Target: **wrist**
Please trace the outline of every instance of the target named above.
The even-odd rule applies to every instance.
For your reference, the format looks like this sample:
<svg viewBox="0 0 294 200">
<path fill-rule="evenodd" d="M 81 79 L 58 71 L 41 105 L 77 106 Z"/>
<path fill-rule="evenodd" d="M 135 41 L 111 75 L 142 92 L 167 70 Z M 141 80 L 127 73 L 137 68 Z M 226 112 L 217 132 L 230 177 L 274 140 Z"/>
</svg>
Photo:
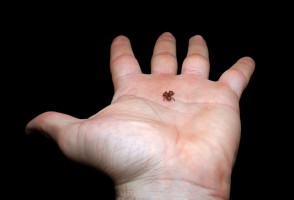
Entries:
<svg viewBox="0 0 294 200">
<path fill-rule="evenodd" d="M 200 200 L 225 200 L 229 199 L 229 186 L 222 191 L 217 191 L 197 185 L 193 184 L 189 182 L 181 181 L 170 180 L 160 181 L 147 180 L 147 181 L 139 180 L 119 185 L 116 186 L 117 200 L 161 200 L 171 199 Z"/>
</svg>

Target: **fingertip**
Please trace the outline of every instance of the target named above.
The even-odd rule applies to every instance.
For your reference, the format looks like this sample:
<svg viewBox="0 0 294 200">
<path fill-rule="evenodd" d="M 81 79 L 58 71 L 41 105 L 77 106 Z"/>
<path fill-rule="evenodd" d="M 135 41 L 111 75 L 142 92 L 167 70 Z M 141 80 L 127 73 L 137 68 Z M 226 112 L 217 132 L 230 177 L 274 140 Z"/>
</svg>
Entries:
<svg viewBox="0 0 294 200">
<path fill-rule="evenodd" d="M 195 38 L 204 40 L 204 37 L 200 34 L 198 34 L 194 36 Z"/>
<path fill-rule="evenodd" d="M 175 39 L 174 35 L 170 32 L 168 31 L 164 32 L 159 36 L 162 37 L 166 37 Z"/>
<path fill-rule="evenodd" d="M 127 38 L 125 35 L 119 35 L 117 36 L 113 39 L 112 44 L 115 45 L 120 44 L 125 42 L 129 42 L 128 36 Z"/>
<path fill-rule="evenodd" d="M 198 34 L 196 35 L 195 35 L 190 38 L 190 42 L 194 40 L 197 40 L 198 42 L 201 41 L 206 43 L 204 37 L 202 35 Z"/>
<path fill-rule="evenodd" d="M 41 126 L 44 122 L 47 118 L 48 120 L 49 115 L 53 115 L 55 113 L 51 111 L 47 111 L 47 112 L 42 113 L 38 115 L 32 119 L 26 124 L 25 129 L 25 133 L 29 135 L 34 133 L 41 132 L 42 134 L 42 126 Z"/>
<path fill-rule="evenodd" d="M 32 128 L 31 127 L 32 120 L 28 122 L 25 126 L 25 133 L 28 135 L 30 135 L 34 132 Z"/>
<path fill-rule="evenodd" d="M 52 111 L 48 111 L 43 113 L 42 113 L 37 116 L 30 121 L 29 121 L 25 127 L 25 130 L 26 134 L 31 134 L 35 132 L 37 132 L 48 137 L 56 139 L 57 137 L 64 129 L 69 123 L 77 122 L 78 119 L 66 114 L 61 113 Z"/>
<path fill-rule="evenodd" d="M 256 63 L 254 59 L 252 57 L 248 56 L 245 56 L 239 59 L 239 61 L 241 61 L 248 65 L 253 66 L 251 67 L 255 67 Z"/>
<path fill-rule="evenodd" d="M 248 56 L 243 56 L 245 57 L 240 58 L 237 62 L 236 66 L 240 67 L 243 66 L 248 68 L 246 69 L 248 70 L 243 70 L 245 74 L 245 71 L 247 71 L 249 77 L 250 76 L 251 76 L 255 70 L 256 63 L 254 59 L 252 57 Z"/>
</svg>

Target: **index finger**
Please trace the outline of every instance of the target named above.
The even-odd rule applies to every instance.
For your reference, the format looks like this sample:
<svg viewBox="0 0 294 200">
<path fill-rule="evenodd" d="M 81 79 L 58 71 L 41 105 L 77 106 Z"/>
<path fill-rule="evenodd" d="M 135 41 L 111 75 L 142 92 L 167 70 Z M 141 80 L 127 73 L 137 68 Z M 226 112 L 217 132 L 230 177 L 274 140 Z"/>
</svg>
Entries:
<svg viewBox="0 0 294 200">
<path fill-rule="evenodd" d="M 118 83 L 119 78 L 120 78 L 126 75 L 133 74 L 137 74 L 142 73 L 138 62 L 134 55 L 130 42 L 128 38 L 124 36 L 117 36 L 113 41 L 111 45 L 110 60 L 110 66 L 114 87 L 116 87 Z"/>
</svg>

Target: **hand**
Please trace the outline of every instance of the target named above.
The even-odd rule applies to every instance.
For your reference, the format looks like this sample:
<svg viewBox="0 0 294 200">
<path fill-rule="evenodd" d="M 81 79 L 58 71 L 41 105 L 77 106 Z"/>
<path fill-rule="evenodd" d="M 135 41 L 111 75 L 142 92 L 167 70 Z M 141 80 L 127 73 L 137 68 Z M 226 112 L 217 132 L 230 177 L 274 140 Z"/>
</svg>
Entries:
<svg viewBox="0 0 294 200">
<path fill-rule="evenodd" d="M 210 66 L 207 46 L 205 40 L 199 35 L 190 38 L 187 56 L 182 65 L 181 74 L 177 75 L 176 41 L 172 34 L 166 32 L 159 37 L 155 45 L 151 63 L 151 74 L 142 74 L 140 67 L 132 51 L 130 41 L 125 36 L 119 36 L 114 39 L 111 48 L 110 65 L 115 92 L 111 104 L 87 119 L 80 119 L 64 114 L 52 111 L 43 113 L 31 120 L 26 127 L 26 133 L 40 132 L 50 136 L 56 141 L 65 155 L 72 159 L 94 167 L 105 172 L 114 180 L 118 193 L 118 198 L 123 198 L 129 195 L 139 198 L 172 199 L 176 197 L 190 199 L 229 199 L 231 174 L 239 144 L 241 128 L 239 108 L 239 100 L 254 71 L 255 63 L 250 57 L 243 57 L 221 75 L 218 81 L 208 80 Z M 164 91 L 173 91 L 170 101 L 163 96 Z"/>
</svg>

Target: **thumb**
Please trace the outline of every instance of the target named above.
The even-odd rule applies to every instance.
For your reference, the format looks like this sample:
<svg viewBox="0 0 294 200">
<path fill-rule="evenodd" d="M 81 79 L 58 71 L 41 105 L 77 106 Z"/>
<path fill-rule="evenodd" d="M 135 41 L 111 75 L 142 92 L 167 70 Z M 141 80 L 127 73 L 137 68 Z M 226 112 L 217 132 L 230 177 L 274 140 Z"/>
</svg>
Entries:
<svg viewBox="0 0 294 200">
<path fill-rule="evenodd" d="M 25 130 L 26 133 L 29 134 L 36 132 L 42 133 L 43 135 L 48 136 L 54 140 L 57 141 L 61 134 L 67 131 L 69 127 L 69 125 L 71 125 L 74 123 L 78 123 L 80 120 L 69 115 L 56 112 L 52 111 L 48 111 L 41 114 L 34 118 L 26 125 Z"/>
</svg>

